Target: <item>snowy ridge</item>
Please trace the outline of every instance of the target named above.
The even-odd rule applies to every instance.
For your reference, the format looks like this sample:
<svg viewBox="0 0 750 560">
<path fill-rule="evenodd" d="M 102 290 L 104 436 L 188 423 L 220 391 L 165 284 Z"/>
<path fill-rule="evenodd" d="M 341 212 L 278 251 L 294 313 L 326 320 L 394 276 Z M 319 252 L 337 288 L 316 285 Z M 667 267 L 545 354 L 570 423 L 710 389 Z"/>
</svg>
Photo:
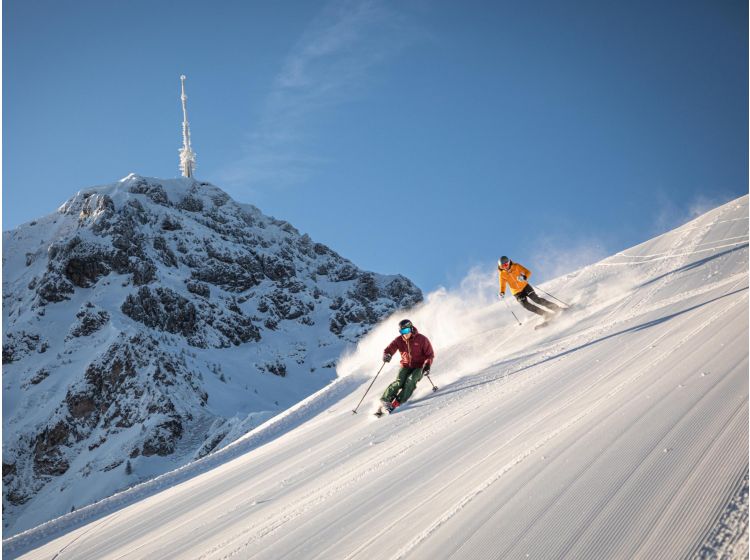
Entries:
<svg viewBox="0 0 750 560">
<path fill-rule="evenodd" d="M 534 319 L 520 313 L 525 325 L 518 327 L 503 303 L 493 301 L 495 274 L 470 276 L 460 291 L 434 293 L 408 316 L 432 341 L 437 354 L 432 377 L 441 390 L 433 394 L 425 381 L 397 413 L 382 419 L 350 413 L 373 378 L 382 348 L 394 337 L 393 319 L 376 326 L 338 365 L 339 380 L 307 401 L 234 445 L 238 452 L 216 466 L 133 503 L 122 494 L 119 509 L 101 510 L 85 526 L 78 511 L 2 543 L 4 555 L 27 558 L 329 558 L 632 558 L 737 557 L 747 550 L 748 396 L 748 196 L 744 196 L 655 239 L 543 285 L 544 290 L 577 305 L 542 331 L 533 331 Z M 394 375 L 395 365 L 384 369 L 360 410 L 367 413 Z M 624 266 L 628 260 L 640 260 L 639 266 Z"/>
</svg>

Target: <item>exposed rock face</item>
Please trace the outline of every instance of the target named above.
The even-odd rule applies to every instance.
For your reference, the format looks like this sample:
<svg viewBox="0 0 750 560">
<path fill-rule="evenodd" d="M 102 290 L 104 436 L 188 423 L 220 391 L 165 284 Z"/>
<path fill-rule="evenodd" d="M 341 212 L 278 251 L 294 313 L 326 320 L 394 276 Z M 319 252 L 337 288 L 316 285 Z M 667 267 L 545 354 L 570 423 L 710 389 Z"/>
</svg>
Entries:
<svg viewBox="0 0 750 560">
<path fill-rule="evenodd" d="M 41 335 L 34 333 L 28 333 L 22 329 L 18 331 L 9 333 L 4 339 L 2 355 L 2 361 L 3 365 L 15 362 L 34 352 L 41 353 L 45 352 L 48 347 L 47 343 L 43 341 Z"/>
<path fill-rule="evenodd" d="M 69 337 L 82 337 L 89 336 L 100 329 L 109 322 L 110 317 L 108 312 L 103 310 L 97 310 L 95 306 L 89 302 L 87 305 L 76 314 L 76 321 L 71 327 L 69 333 Z"/>
<path fill-rule="evenodd" d="M 3 394 L 7 420 L 3 432 L 4 524 L 9 535 L 76 508 L 76 480 L 101 490 L 86 499 L 98 499 L 230 443 L 250 417 L 269 417 L 299 400 L 301 386 L 308 394 L 331 380 L 336 358 L 385 315 L 420 302 L 423 295 L 407 278 L 365 272 L 285 222 L 264 215 L 254 206 L 238 204 L 215 186 L 186 179 L 166 181 L 131 176 L 117 183 L 81 191 L 51 215 L 4 234 L 3 284 Z"/>
</svg>

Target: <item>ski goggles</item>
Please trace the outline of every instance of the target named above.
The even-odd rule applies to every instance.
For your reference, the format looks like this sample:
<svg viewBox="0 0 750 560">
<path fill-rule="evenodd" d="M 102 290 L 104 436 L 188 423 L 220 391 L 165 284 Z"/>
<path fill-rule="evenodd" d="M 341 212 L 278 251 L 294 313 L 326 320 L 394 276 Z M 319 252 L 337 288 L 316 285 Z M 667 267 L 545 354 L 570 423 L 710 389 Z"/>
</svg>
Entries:
<svg viewBox="0 0 750 560">
<path fill-rule="evenodd" d="M 505 269 L 509 268 L 510 264 L 509 260 L 508 262 L 501 263 L 500 266 L 501 268 Z"/>
<path fill-rule="evenodd" d="M 412 327 L 410 326 L 408 327 L 406 327 L 399 329 L 400 334 L 404 335 L 412 332 Z"/>
</svg>

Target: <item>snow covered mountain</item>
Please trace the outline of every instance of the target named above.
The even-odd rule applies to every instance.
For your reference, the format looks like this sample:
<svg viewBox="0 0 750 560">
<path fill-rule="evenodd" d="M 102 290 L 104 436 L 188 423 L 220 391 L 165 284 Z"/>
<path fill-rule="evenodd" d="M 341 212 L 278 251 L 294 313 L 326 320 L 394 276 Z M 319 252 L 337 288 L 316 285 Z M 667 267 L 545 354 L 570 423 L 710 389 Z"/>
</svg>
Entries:
<svg viewBox="0 0 750 560">
<path fill-rule="evenodd" d="M 254 206 L 238 204 L 217 187 L 190 179 L 160 180 L 132 175 L 114 184 L 82 190 L 50 215 L 3 234 L 3 512 L 6 536 L 101 499 L 218 449 L 334 380 L 336 359 L 385 315 L 420 302 L 423 294 L 407 278 L 367 273 L 285 222 L 265 216 Z"/>
<path fill-rule="evenodd" d="M 503 303 L 495 301 L 495 271 L 471 275 L 460 291 L 433 293 L 408 316 L 432 341 L 437 354 L 431 377 L 440 389 L 433 393 L 423 380 L 410 401 L 391 416 L 377 419 L 369 412 L 397 369 L 392 362 L 376 380 L 357 416 L 351 412 L 372 382 L 381 349 L 396 335 L 393 318 L 375 327 L 337 366 L 337 380 L 218 451 L 141 485 L 3 541 L 3 555 L 10 558 L 203 558 L 393 558 L 427 559 L 442 558 L 743 558 L 748 548 L 748 196 L 718 208 L 673 231 L 540 287 L 575 306 L 543 330 L 534 330 L 535 320 L 513 302 L 509 303 L 525 324 L 519 327 Z"/>
</svg>

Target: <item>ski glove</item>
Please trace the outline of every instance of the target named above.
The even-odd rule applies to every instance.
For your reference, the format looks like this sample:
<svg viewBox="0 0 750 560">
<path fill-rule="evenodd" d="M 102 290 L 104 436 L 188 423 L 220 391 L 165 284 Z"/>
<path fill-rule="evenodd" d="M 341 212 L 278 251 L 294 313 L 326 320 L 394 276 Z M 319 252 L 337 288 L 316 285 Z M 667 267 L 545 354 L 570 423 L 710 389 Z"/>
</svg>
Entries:
<svg viewBox="0 0 750 560">
<path fill-rule="evenodd" d="M 430 363 L 426 363 L 423 367 L 423 372 L 424 374 L 428 374 L 430 371 L 431 365 Z"/>
<path fill-rule="evenodd" d="M 518 276 L 518 280 L 522 281 L 526 281 L 527 279 L 528 278 L 524 275 L 522 274 Z"/>
<path fill-rule="evenodd" d="M 388 361 L 389 363 L 392 357 L 391 354 L 385 353 L 384 353 L 383 357 L 383 361 L 387 363 Z"/>
<path fill-rule="evenodd" d="M 504 298 L 505 294 L 504 292 L 500 292 L 499 295 L 502 298 Z"/>
</svg>

